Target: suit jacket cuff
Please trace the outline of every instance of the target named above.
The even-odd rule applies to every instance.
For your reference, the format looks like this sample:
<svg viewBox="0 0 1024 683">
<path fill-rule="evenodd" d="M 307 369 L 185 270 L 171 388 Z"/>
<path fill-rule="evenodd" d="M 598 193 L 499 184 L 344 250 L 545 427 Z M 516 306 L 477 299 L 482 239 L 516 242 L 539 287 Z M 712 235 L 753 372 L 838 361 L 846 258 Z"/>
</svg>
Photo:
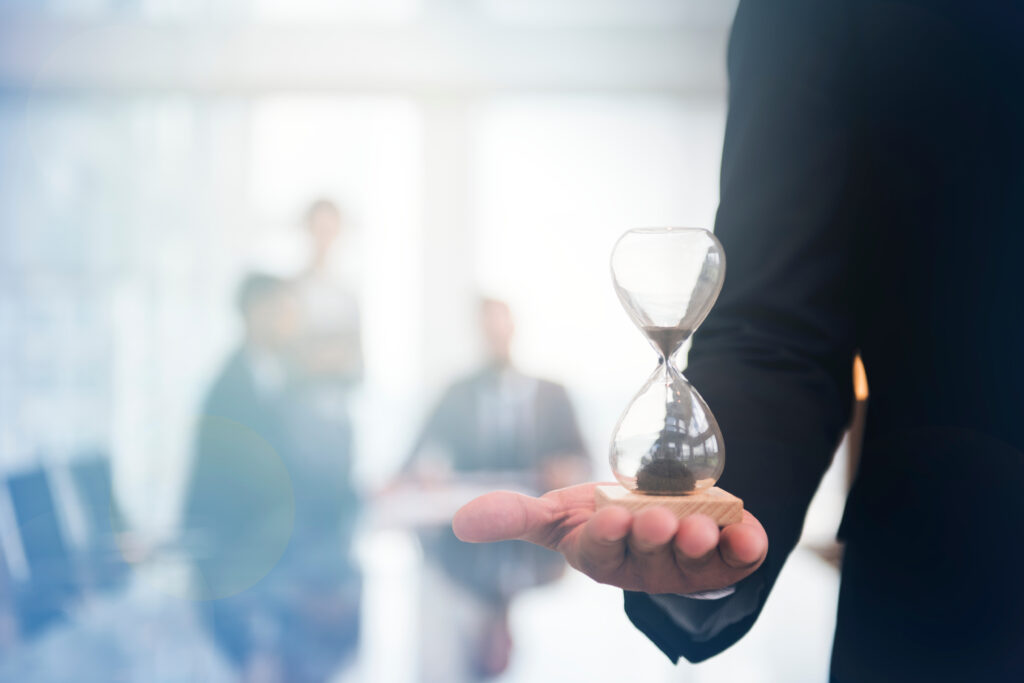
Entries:
<svg viewBox="0 0 1024 683">
<path fill-rule="evenodd" d="M 694 662 L 702 661 L 724 649 L 717 639 L 736 640 L 733 631 L 745 631 L 762 606 L 765 581 L 758 571 L 738 584 L 734 593 L 718 600 L 705 600 L 670 594 L 654 595 L 625 591 L 625 605 L 627 617 L 671 659 L 676 662 L 680 656 Z"/>
</svg>

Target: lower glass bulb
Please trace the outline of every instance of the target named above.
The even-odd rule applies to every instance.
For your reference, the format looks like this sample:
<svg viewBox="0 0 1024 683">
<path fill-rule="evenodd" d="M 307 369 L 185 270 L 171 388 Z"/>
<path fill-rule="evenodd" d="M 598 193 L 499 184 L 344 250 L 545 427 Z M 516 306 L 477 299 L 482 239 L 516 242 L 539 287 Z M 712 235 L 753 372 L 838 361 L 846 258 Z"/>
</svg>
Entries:
<svg viewBox="0 0 1024 683">
<path fill-rule="evenodd" d="M 725 464 L 724 444 L 721 432 L 707 405 L 699 394 L 670 362 L 663 361 L 647 381 L 620 418 L 612 438 L 610 464 L 617 479 L 628 490 L 646 494 L 663 495 L 677 495 L 691 493 L 713 486 L 721 475 Z"/>
</svg>

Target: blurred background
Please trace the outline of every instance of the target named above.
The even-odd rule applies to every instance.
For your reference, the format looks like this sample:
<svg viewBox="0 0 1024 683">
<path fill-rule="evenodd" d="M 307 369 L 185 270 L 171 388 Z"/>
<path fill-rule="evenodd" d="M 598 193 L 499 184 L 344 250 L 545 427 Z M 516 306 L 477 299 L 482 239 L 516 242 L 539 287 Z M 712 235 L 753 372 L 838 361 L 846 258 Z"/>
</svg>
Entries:
<svg viewBox="0 0 1024 683">
<path fill-rule="evenodd" d="M 630 226 L 713 226 L 725 112 L 725 51 L 734 2 L 647 0 L 0 0 L 0 680 L 21 681 L 448 681 L 473 680 L 826 681 L 838 576 L 827 560 L 845 495 L 845 444 L 815 501 L 803 538 L 753 631 L 740 644 L 706 664 L 674 666 L 624 618 L 620 592 L 566 571 L 553 558 L 512 545 L 466 551 L 445 529 L 452 511 L 474 494 L 496 487 L 530 490 L 610 477 L 605 452 L 615 420 L 656 364 L 656 356 L 622 311 L 609 283 L 608 258 L 615 238 Z"/>
</svg>

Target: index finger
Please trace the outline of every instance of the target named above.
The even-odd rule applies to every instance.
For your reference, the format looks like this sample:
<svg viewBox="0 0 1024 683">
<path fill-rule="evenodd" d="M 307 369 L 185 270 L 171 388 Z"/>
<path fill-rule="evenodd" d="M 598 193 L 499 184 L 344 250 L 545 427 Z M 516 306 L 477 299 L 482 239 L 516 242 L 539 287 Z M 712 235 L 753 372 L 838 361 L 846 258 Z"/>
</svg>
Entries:
<svg viewBox="0 0 1024 683">
<path fill-rule="evenodd" d="M 609 506 L 600 510 L 584 525 L 577 550 L 572 556 L 571 560 L 577 568 L 596 579 L 600 579 L 601 575 L 618 568 L 626 558 L 626 537 L 630 531 L 633 518 L 629 511 L 619 506 Z"/>
</svg>

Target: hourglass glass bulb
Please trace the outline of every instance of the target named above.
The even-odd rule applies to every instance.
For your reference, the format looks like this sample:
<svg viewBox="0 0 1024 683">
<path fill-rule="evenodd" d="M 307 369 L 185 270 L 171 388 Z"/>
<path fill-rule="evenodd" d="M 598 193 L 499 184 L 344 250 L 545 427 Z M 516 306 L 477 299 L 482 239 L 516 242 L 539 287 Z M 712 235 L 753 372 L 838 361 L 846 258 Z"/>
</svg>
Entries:
<svg viewBox="0 0 1024 683">
<path fill-rule="evenodd" d="M 658 352 L 661 362 L 621 417 L 613 435 L 609 462 L 617 479 L 628 489 L 649 494 L 685 494 L 712 487 L 723 472 L 725 457 L 722 434 L 707 404 L 676 368 L 671 358 L 707 316 L 723 284 L 725 268 L 724 253 L 716 238 L 707 230 L 688 228 L 633 229 L 621 236 L 613 251 L 611 264 L 614 287 L 628 314 Z"/>
<path fill-rule="evenodd" d="M 644 333 L 663 357 L 670 357 L 704 320 L 716 300 L 724 281 L 725 269 L 724 250 L 711 232 L 699 228 L 641 228 L 628 231 L 616 243 L 612 251 L 611 270 L 615 291 L 631 319 Z"/>
<path fill-rule="evenodd" d="M 649 378 L 623 415 L 616 428 L 611 448 L 610 463 L 617 480 L 628 489 L 650 494 L 684 494 L 713 486 L 721 475 L 725 464 L 723 441 L 720 430 L 709 408 L 697 392 L 671 364 L 662 363 Z"/>
</svg>

